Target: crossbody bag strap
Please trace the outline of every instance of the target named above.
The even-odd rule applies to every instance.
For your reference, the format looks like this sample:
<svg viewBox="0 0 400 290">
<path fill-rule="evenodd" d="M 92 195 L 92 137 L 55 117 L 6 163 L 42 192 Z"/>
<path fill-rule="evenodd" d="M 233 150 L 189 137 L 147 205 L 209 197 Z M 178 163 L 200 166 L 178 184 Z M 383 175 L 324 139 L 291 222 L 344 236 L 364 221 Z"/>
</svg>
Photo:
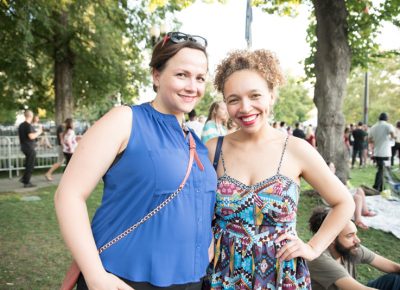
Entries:
<svg viewBox="0 0 400 290">
<path fill-rule="evenodd" d="M 201 163 L 196 151 L 196 144 L 194 139 L 191 133 L 189 131 L 189 161 L 186 173 L 184 178 L 178 188 L 175 192 L 168 196 L 169 197 L 152 210 L 145 216 L 140 220 L 111 240 L 98 249 L 99 254 L 100 254 L 107 249 L 128 235 L 132 232 L 138 227 L 152 217 L 169 203 L 181 192 L 186 183 L 191 171 L 194 159 L 195 159 L 200 169 L 203 170 L 203 166 Z"/>
</svg>

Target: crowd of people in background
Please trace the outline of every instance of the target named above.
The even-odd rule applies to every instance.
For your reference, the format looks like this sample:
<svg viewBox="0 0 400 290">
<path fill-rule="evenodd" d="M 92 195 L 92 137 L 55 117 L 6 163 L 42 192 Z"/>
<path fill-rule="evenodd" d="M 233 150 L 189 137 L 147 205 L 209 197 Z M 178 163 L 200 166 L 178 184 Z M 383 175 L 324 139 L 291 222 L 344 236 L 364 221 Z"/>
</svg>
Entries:
<svg viewBox="0 0 400 290">
<path fill-rule="evenodd" d="M 349 166 L 353 169 L 357 164 L 360 169 L 376 163 L 378 171 L 375 183 L 373 187 L 378 190 L 382 190 L 382 173 L 385 162 L 389 165 L 394 166 L 397 159 L 400 167 L 400 120 L 396 121 L 395 126 L 387 122 L 388 117 L 386 113 L 382 113 L 376 126 L 385 127 L 387 132 L 382 135 L 382 129 L 377 129 L 378 132 L 374 143 L 371 137 L 371 132 L 372 128 L 360 121 L 356 124 L 351 123 L 345 126 L 343 137 L 344 144 L 348 158 Z M 224 136 L 234 132 L 240 128 L 233 120 L 228 117 L 225 103 L 222 101 L 215 101 L 210 105 L 208 117 L 202 115 L 198 116 L 194 108 L 187 116 L 186 126 L 192 129 L 197 136 L 205 143 L 210 139 L 219 136 Z M 78 143 L 80 137 L 75 134 L 73 119 L 69 118 L 62 124 L 57 126 L 56 135 L 56 145 L 59 154 L 57 160 L 50 169 L 46 172 L 45 177 L 48 181 L 53 180 L 52 173 L 64 164 L 64 160 L 68 163 Z M 43 128 L 38 115 L 34 115 L 32 111 L 28 110 L 28 116 L 32 113 L 32 119 L 30 122 L 31 128 L 27 127 L 27 120 L 20 129 L 21 151 L 23 147 L 27 157 L 27 172 L 28 176 L 32 167 L 31 163 L 33 162 L 32 152 L 27 155 L 27 143 L 31 143 L 35 151 L 41 148 L 53 149 L 53 145 L 49 138 L 49 132 Z M 284 121 L 271 121 L 272 127 L 293 136 L 304 139 L 315 148 L 317 147 L 315 132 L 316 127 L 311 124 L 296 122 L 293 126 L 289 125 Z M 29 130 L 37 135 L 34 139 L 30 141 L 26 131 Z M 31 181 L 25 182 L 28 178 L 24 177 L 20 181 L 28 185 Z"/>
<path fill-rule="evenodd" d="M 24 174 L 19 180 L 25 188 L 35 187 L 36 185 L 31 182 L 31 177 L 35 166 L 37 150 L 53 149 L 53 145 L 49 138 L 49 134 L 40 122 L 40 117 L 36 115 L 30 110 L 26 110 L 24 113 L 25 121 L 18 126 L 18 133 L 21 150 L 25 156 L 24 166 L 25 168 Z M 54 180 L 52 174 L 63 165 L 65 159 L 65 166 L 67 166 L 78 144 L 80 137 L 76 135 L 74 128 L 74 122 L 72 118 L 67 118 L 64 123 L 57 126 L 56 133 L 56 142 L 58 157 L 57 155 L 57 160 L 44 175 L 46 180 L 50 181 Z"/>
</svg>

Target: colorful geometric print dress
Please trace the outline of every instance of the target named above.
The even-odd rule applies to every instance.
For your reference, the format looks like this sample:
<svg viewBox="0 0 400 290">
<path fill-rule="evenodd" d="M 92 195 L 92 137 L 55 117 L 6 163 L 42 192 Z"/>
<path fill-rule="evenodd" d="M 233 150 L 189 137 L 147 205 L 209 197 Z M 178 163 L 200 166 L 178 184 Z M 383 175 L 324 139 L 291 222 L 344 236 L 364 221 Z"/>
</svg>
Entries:
<svg viewBox="0 0 400 290">
<path fill-rule="evenodd" d="M 211 289 L 269 289 L 274 290 L 311 289 L 311 284 L 309 272 L 305 262 L 302 258 L 296 258 L 289 261 L 284 261 L 281 265 L 276 258 L 276 251 L 285 244 L 276 244 L 274 240 L 287 231 L 296 235 L 296 216 L 299 193 L 299 186 L 291 179 L 279 173 L 285 151 L 288 138 L 286 138 L 277 172 L 274 176 L 254 185 L 248 186 L 229 176 L 226 171 L 223 155 L 221 150 L 221 157 L 224 173 L 218 180 L 214 233 L 215 243 L 215 256 L 208 270 Z"/>
</svg>

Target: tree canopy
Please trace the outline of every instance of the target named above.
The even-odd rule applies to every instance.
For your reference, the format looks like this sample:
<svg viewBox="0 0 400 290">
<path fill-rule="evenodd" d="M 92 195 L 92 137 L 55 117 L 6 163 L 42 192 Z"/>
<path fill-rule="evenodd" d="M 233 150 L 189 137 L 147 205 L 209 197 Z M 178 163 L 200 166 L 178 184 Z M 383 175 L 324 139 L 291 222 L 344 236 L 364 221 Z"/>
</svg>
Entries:
<svg viewBox="0 0 400 290">
<path fill-rule="evenodd" d="M 274 106 L 273 113 L 274 111 L 274 119 L 278 121 L 284 121 L 288 124 L 294 125 L 297 122 L 303 122 L 308 120 L 308 114 L 314 106 L 308 92 L 307 88 L 305 88 L 301 79 L 297 79 L 289 75 L 287 77 L 285 85 L 280 88 L 279 92 L 279 96 Z"/>
<path fill-rule="evenodd" d="M 368 69 L 369 79 L 369 90 L 368 121 L 369 125 L 374 124 L 378 119 L 380 112 L 387 112 L 393 124 L 397 119 L 400 119 L 400 108 L 398 105 L 400 93 L 400 56 L 396 56 L 391 58 L 382 58 L 379 63 L 371 64 Z M 365 74 L 365 70 L 357 67 L 350 75 L 347 90 L 347 94 L 344 100 L 344 104 L 343 108 L 347 123 L 356 123 L 363 120 L 364 96 Z"/>
<path fill-rule="evenodd" d="M 383 1 L 361 0 L 346 0 L 345 2 L 347 13 L 346 22 L 348 40 L 351 50 L 351 68 L 361 67 L 367 68 L 369 64 L 377 61 L 381 57 L 399 54 L 399 51 L 382 51 L 376 41 L 378 36 L 385 21 L 390 22 L 399 27 L 400 27 L 400 0 L 387 0 Z M 253 5 L 261 7 L 264 12 L 268 13 L 295 17 L 298 13 L 298 6 L 302 4 L 310 6 L 314 8 L 318 1 L 302 0 L 252 0 Z M 307 39 L 311 48 L 310 55 L 305 61 L 305 70 L 308 77 L 315 77 L 314 67 L 316 47 L 316 23 L 315 10 L 313 8 L 309 25 Z"/>
<path fill-rule="evenodd" d="M 138 95 L 140 88 L 148 84 L 148 67 L 143 64 L 148 54 L 145 50 L 151 46 L 149 31 L 153 23 L 160 23 L 168 13 L 181 8 L 182 3 L 168 3 L 150 12 L 149 2 L 144 0 L 131 2 L 125 0 L 115 1 L 107 0 L 96 2 L 82 0 L 72 1 L 24 1 L 0 1 L 0 50 L 2 54 L 0 61 L 0 107 L 9 112 L 30 108 L 36 111 L 40 108 L 47 110 L 47 118 L 54 115 L 55 102 L 57 98 L 64 98 L 68 94 L 73 97 L 70 102 L 85 111 L 103 111 L 111 107 L 118 93 L 123 102 L 131 103 Z"/>
</svg>

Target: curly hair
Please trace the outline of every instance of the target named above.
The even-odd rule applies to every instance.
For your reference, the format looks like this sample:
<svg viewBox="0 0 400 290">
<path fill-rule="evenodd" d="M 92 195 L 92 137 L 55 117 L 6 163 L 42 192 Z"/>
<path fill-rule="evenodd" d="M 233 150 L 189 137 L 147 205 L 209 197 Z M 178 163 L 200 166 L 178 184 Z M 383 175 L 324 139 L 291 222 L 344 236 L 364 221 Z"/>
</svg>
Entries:
<svg viewBox="0 0 400 290">
<path fill-rule="evenodd" d="M 284 78 L 280 66 L 279 61 L 275 55 L 275 54 L 268 50 L 262 49 L 253 51 L 245 50 L 236 50 L 230 53 L 217 67 L 214 82 L 214 86 L 219 92 L 223 93 L 224 85 L 227 80 L 234 72 L 242 70 L 252 70 L 257 72 L 264 78 L 268 85 L 269 89 L 273 92 L 279 85 L 283 84 Z"/>
<path fill-rule="evenodd" d="M 314 209 L 310 218 L 309 219 L 309 228 L 314 235 L 319 229 L 321 225 L 325 219 L 328 214 L 331 208 L 319 206 Z"/>
</svg>

